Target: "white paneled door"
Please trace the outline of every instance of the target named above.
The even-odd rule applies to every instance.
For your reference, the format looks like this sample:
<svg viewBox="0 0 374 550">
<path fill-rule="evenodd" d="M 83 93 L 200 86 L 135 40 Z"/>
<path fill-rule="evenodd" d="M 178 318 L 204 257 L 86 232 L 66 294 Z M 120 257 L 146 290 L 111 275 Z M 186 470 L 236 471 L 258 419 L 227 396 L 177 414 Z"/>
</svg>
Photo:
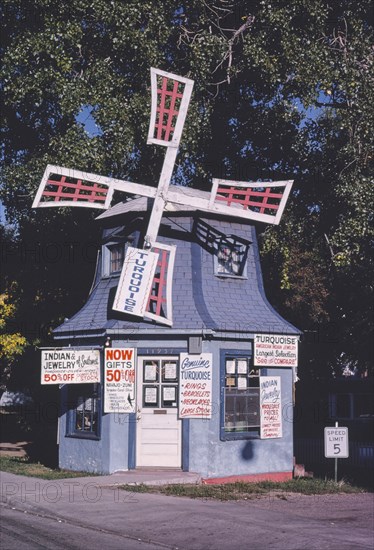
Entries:
<svg viewBox="0 0 374 550">
<path fill-rule="evenodd" d="M 182 455 L 181 444 L 181 422 L 178 418 L 179 358 L 175 356 L 139 356 L 138 360 L 137 377 L 137 456 L 136 463 L 137 467 L 170 467 L 181 468 Z"/>
</svg>

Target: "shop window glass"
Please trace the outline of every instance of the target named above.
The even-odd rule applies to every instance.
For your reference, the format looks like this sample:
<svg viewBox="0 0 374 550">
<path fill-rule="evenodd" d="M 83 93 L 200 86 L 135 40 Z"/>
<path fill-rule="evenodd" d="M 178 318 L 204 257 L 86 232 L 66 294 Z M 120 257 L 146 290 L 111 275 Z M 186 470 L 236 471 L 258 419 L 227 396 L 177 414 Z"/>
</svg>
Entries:
<svg viewBox="0 0 374 550">
<path fill-rule="evenodd" d="M 221 431 L 221 438 L 226 439 L 251 436 L 259 437 L 260 431 L 260 390 L 259 385 L 260 369 L 253 367 L 252 357 L 249 355 L 238 356 L 230 355 L 225 355 L 223 359 L 223 374 L 222 379 L 224 384 L 223 391 L 223 409 Z"/>
<path fill-rule="evenodd" d="M 83 384 L 81 385 L 72 385 L 69 387 L 68 400 L 67 436 L 98 439 L 100 435 L 100 421 L 101 411 L 100 388 L 100 384 Z"/>
</svg>

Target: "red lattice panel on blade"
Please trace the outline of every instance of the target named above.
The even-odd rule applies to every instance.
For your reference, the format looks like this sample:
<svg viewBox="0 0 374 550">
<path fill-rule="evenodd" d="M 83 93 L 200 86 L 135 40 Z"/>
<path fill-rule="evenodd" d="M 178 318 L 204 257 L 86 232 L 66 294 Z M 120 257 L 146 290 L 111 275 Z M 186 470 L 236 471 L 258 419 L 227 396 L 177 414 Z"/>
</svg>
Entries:
<svg viewBox="0 0 374 550">
<path fill-rule="evenodd" d="M 166 77 L 158 77 L 157 96 L 157 102 L 155 126 L 155 137 L 160 140 L 171 141 L 175 128 L 185 85 L 182 83 Z"/>
<path fill-rule="evenodd" d="M 168 251 L 155 248 L 151 250 L 154 252 L 159 253 L 159 259 L 157 263 L 156 273 L 153 280 L 152 288 L 147 307 L 147 312 L 157 315 L 166 317 L 166 312 L 163 312 L 163 305 L 166 304 L 166 296 L 167 274 L 169 255 Z"/>
<path fill-rule="evenodd" d="M 56 202 L 62 202 L 71 201 L 76 202 L 105 203 L 106 198 L 108 191 L 108 187 L 98 184 L 99 183 L 88 182 L 81 179 L 55 174 L 51 174 L 47 181 L 45 188 L 42 194 L 43 202 L 51 201 Z"/>
<path fill-rule="evenodd" d="M 229 206 L 233 204 L 240 204 L 246 209 L 250 209 L 260 213 L 266 213 L 272 215 L 276 215 L 278 209 L 283 195 L 283 190 L 279 192 L 279 188 L 273 188 L 269 187 L 263 188 L 240 188 L 233 186 L 229 187 L 218 187 L 217 191 L 216 200 L 223 201 Z"/>
</svg>

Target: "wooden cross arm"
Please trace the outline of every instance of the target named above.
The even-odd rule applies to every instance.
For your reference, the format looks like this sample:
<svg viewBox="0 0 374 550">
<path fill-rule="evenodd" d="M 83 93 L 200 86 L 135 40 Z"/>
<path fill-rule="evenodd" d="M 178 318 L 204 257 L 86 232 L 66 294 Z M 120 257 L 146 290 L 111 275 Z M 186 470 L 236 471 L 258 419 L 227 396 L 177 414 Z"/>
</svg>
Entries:
<svg viewBox="0 0 374 550">
<path fill-rule="evenodd" d="M 146 185 L 53 165 L 48 165 L 33 203 L 33 207 L 57 207 L 66 206 L 108 209 L 114 191 L 156 199 L 147 233 L 151 233 L 151 244 L 155 241 L 164 208 L 168 204 L 174 204 L 189 207 L 201 211 L 218 213 L 232 217 L 274 224 L 278 225 L 292 186 L 292 180 L 261 183 L 236 182 L 214 179 L 212 193 L 205 192 L 195 189 L 172 185 L 165 189 L 163 185 L 157 188 Z M 272 200 L 271 189 L 280 188 L 279 199 L 276 205 L 263 203 Z M 248 197 L 250 192 L 255 195 L 263 195 L 263 199 L 256 197 L 255 201 L 262 200 L 262 202 L 251 202 Z M 254 210 L 249 209 L 246 203 L 258 205 Z M 235 193 L 243 194 L 244 199 L 240 200 Z M 272 214 L 267 213 L 272 207 L 274 211 Z M 175 150 L 171 149 L 169 154 L 174 155 Z M 256 193 L 256 189 L 265 190 L 261 192 Z M 226 188 L 226 198 L 224 193 Z"/>
</svg>

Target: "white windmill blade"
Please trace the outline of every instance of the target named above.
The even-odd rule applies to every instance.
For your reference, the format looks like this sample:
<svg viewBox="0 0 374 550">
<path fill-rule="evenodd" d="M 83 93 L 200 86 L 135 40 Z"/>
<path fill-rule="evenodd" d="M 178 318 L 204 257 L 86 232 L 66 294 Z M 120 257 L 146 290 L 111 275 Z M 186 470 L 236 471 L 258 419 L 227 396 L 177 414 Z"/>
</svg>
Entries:
<svg viewBox="0 0 374 550">
<path fill-rule="evenodd" d="M 116 190 L 131 194 L 154 198 L 156 195 L 156 189 L 152 187 L 123 180 L 108 177 L 59 166 L 48 165 L 44 173 L 32 206 L 33 208 L 46 207 L 60 207 L 64 206 L 85 207 L 103 209 L 108 209 L 110 205 L 114 191 Z"/>
<path fill-rule="evenodd" d="M 190 208 L 205 212 L 213 212 L 236 218 L 275 224 L 279 222 L 292 186 L 293 180 L 262 183 L 235 182 L 224 180 L 214 180 L 212 193 L 191 188 L 170 185 L 168 195 L 168 211 L 171 205 L 187 206 Z"/>
<path fill-rule="evenodd" d="M 169 147 L 178 147 L 181 137 L 194 84 L 193 80 L 153 68 L 151 68 L 151 114 L 147 144 L 157 144 Z"/>
<path fill-rule="evenodd" d="M 172 306 L 172 289 L 174 266 L 176 250 L 176 245 L 167 245 L 163 243 L 155 243 L 151 251 L 158 254 L 158 259 L 156 269 L 153 279 L 151 291 L 149 295 L 147 308 L 144 317 L 169 326 L 173 325 Z"/>
<path fill-rule="evenodd" d="M 151 68 L 151 81 L 152 99 L 151 116 L 147 143 L 159 144 L 167 147 L 163 165 L 154 201 L 145 239 L 148 246 L 153 246 L 156 241 L 164 209 L 168 199 L 168 191 L 174 167 L 185 120 L 191 97 L 194 81 L 166 72 Z"/>
<path fill-rule="evenodd" d="M 241 182 L 219 179 L 213 179 L 213 183 L 209 206 L 211 210 L 231 215 L 237 217 L 246 218 L 251 220 L 274 224 L 279 224 L 282 215 L 292 187 L 293 180 L 280 181 L 274 182 Z"/>
</svg>

